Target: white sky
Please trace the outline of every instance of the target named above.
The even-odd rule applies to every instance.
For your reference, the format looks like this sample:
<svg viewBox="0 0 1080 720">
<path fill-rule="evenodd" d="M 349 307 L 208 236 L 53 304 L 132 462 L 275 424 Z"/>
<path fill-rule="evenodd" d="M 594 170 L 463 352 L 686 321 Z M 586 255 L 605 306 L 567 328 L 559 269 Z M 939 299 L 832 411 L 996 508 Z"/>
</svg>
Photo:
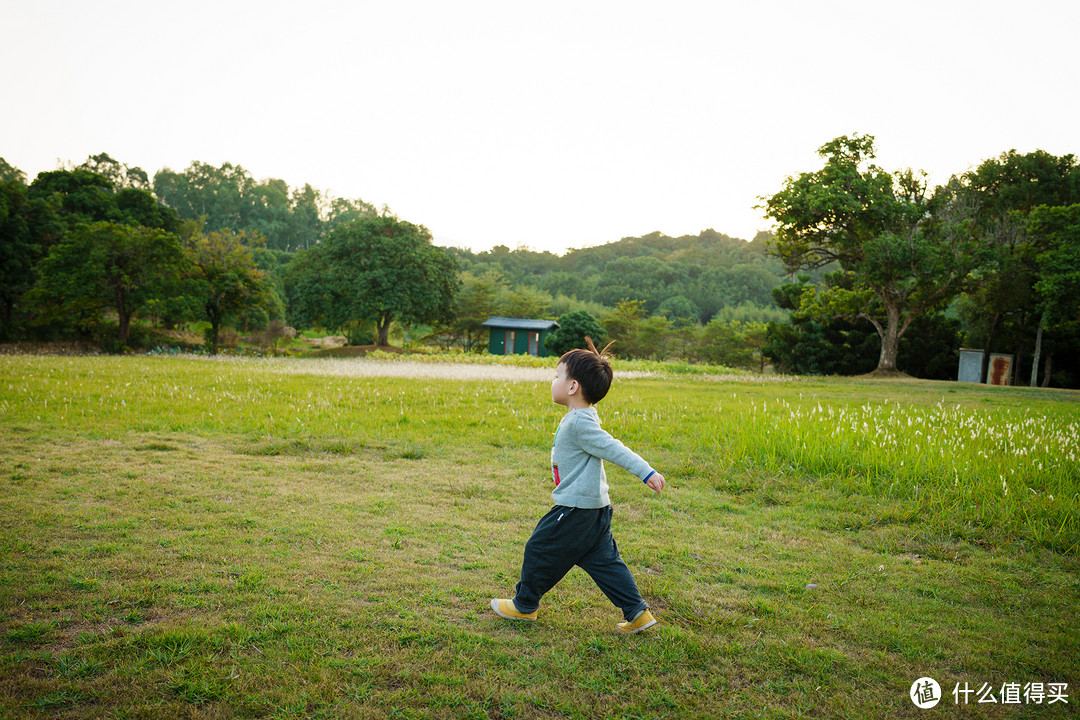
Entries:
<svg viewBox="0 0 1080 720">
<path fill-rule="evenodd" d="M 0 0 L 0 99 L 0 157 L 33 176 L 101 152 L 153 174 L 164 166 L 181 172 L 193 161 L 240 164 L 259 180 L 272 177 L 389 207 L 401 218 L 429 227 L 437 243 L 483 250 L 499 244 L 559 252 L 659 231 L 675 237 L 709 228 L 746 240 L 769 225 L 753 206 L 779 189 L 785 177 L 820 167 L 816 149 L 835 136 L 857 132 L 876 136 L 880 166 L 925 169 L 936 183 L 1009 149 L 1080 154 L 1080 3 L 1075 0 L 892 0 L 683 0 L 605 2 L 430 0 L 293 0 L 149 2 L 145 0 Z"/>
</svg>

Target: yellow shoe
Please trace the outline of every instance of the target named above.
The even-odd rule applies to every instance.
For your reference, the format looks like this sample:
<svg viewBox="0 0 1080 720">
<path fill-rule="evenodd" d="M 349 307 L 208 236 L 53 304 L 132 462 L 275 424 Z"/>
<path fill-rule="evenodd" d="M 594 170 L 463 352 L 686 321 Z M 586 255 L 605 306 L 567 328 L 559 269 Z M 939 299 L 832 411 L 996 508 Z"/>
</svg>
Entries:
<svg viewBox="0 0 1080 720">
<path fill-rule="evenodd" d="M 518 620 L 536 621 L 538 612 L 537 610 L 527 614 L 519 612 L 513 603 L 511 599 L 492 599 L 490 602 L 491 609 L 498 615 L 504 618 Z"/>
<path fill-rule="evenodd" d="M 639 633 L 648 628 L 654 626 L 658 622 L 647 609 L 631 622 L 624 622 L 616 624 L 618 631 L 622 633 Z"/>
</svg>

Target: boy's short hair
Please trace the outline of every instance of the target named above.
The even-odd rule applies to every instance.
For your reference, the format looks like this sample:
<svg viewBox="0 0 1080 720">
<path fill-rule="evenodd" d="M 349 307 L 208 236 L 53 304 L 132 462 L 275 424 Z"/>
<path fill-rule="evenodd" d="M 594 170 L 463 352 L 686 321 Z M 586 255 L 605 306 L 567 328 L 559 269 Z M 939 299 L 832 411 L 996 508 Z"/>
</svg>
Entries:
<svg viewBox="0 0 1080 720">
<path fill-rule="evenodd" d="M 585 400 L 590 404 L 596 404 L 605 397 L 610 387 L 613 377 L 613 369 L 607 353 L 610 343 L 602 350 L 597 350 L 591 338 L 586 336 L 587 348 L 570 350 L 560 357 L 559 363 L 565 365 L 568 377 L 578 382 Z"/>
</svg>

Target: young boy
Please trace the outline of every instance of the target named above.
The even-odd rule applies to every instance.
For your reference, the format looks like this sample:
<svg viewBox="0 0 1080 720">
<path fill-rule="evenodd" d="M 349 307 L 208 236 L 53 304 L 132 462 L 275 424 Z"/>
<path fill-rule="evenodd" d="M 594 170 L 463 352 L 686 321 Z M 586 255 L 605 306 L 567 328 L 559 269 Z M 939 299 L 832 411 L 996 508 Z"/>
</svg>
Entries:
<svg viewBox="0 0 1080 720">
<path fill-rule="evenodd" d="M 551 388 L 553 402 L 569 408 L 557 430 L 551 455 L 553 478 L 556 486 L 552 494 L 556 506 L 540 520 L 525 547 L 521 575 L 513 599 L 492 599 L 490 605 L 494 612 L 505 619 L 536 620 L 540 599 L 576 564 L 588 573 L 613 604 L 622 609 L 626 622 L 616 625 L 619 632 L 637 633 L 657 623 L 640 594 L 632 574 L 622 559 L 610 530 L 612 514 L 603 460 L 616 464 L 636 475 L 652 490 L 660 492 L 665 485 L 664 477 L 641 458 L 601 428 L 594 405 L 607 395 L 613 376 L 612 367 L 604 352 L 598 352 L 590 338 L 587 349 L 572 350 L 561 356 Z"/>
</svg>

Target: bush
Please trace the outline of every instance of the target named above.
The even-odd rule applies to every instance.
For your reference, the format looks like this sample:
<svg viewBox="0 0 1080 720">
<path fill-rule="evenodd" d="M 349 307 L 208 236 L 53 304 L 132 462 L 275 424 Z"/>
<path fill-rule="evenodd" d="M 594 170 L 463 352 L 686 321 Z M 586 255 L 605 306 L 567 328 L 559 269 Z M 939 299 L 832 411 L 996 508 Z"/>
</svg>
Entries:
<svg viewBox="0 0 1080 720">
<path fill-rule="evenodd" d="M 765 343 L 766 325 L 759 322 L 741 322 L 737 321 L 725 322 L 714 318 L 705 328 L 701 350 L 702 356 L 708 363 L 762 371 L 762 347 Z"/>
<path fill-rule="evenodd" d="M 681 295 L 677 295 L 666 299 L 658 307 L 657 314 L 672 322 L 676 328 L 698 324 L 701 314 L 700 310 L 694 302 Z"/>
<path fill-rule="evenodd" d="M 348 328 L 345 333 L 350 346 L 362 346 L 375 345 L 377 338 L 376 333 L 370 325 L 366 324 L 358 324 Z"/>
<path fill-rule="evenodd" d="M 560 355 L 572 349 L 587 347 L 586 337 L 591 338 L 596 345 L 601 345 L 604 337 L 604 332 L 594 317 L 588 311 L 581 310 L 563 314 L 558 320 L 559 328 L 549 335 L 545 341 L 545 347 L 555 355 Z"/>
</svg>

